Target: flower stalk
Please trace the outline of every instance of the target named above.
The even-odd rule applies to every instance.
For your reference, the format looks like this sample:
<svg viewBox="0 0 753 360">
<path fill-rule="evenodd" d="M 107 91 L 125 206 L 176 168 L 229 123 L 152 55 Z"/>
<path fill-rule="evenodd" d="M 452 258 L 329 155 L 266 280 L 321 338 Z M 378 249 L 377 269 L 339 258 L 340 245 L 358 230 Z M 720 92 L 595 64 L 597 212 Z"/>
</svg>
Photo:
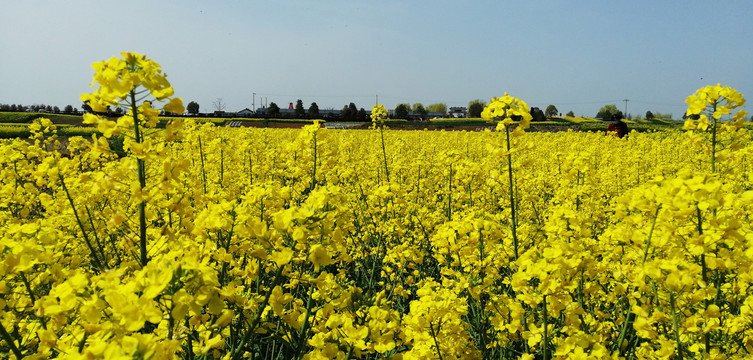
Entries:
<svg viewBox="0 0 753 360">
<path fill-rule="evenodd" d="M 741 93 L 731 87 L 718 84 L 715 86 L 707 86 L 699 89 L 685 100 L 688 105 L 685 117 L 687 118 L 684 125 L 683 129 L 688 130 L 696 129 L 706 131 L 711 125 L 711 172 L 716 173 L 717 134 L 719 130 L 724 130 L 735 131 L 745 125 L 745 117 L 748 113 L 744 110 L 740 110 L 730 117 L 730 121 L 722 124 L 719 121 L 724 115 L 731 114 L 733 109 L 743 106 L 746 101 Z"/>
<path fill-rule="evenodd" d="M 490 102 L 482 111 L 481 116 L 485 121 L 497 121 L 497 131 L 505 131 L 506 147 L 506 154 L 508 178 L 508 193 L 510 200 L 511 219 L 510 224 L 513 241 L 513 249 L 514 259 L 517 260 L 519 256 L 519 246 L 517 234 L 518 222 L 518 211 L 515 200 L 514 182 L 512 160 L 512 145 L 510 136 L 511 130 L 510 125 L 514 124 L 517 119 L 517 125 L 512 131 L 512 136 L 521 136 L 528 127 L 532 118 L 528 105 L 523 101 L 517 98 L 512 97 L 505 93 L 504 97 L 496 98 L 492 98 Z"/>
<path fill-rule="evenodd" d="M 139 259 L 142 267 L 146 266 L 148 262 L 147 245 L 147 236 L 146 232 L 147 228 L 146 219 L 146 202 L 143 200 L 137 204 L 139 223 L 139 251 L 140 255 Z M 143 143 L 142 134 L 140 130 L 140 126 L 138 114 L 138 107 L 136 104 L 135 90 L 130 90 L 130 105 L 133 122 L 134 141 L 139 144 Z M 146 179 L 145 160 L 140 157 L 136 157 L 137 167 L 137 176 L 139 184 L 139 190 L 143 192 L 146 187 Z"/>
<path fill-rule="evenodd" d="M 381 146 L 384 170 L 387 182 L 390 183 L 390 175 L 388 167 L 386 152 L 386 148 L 384 138 L 384 131 L 385 123 L 388 119 L 387 116 L 387 112 L 383 105 L 375 105 L 372 109 L 371 115 L 372 123 L 372 127 L 375 127 L 379 129 L 380 133 Z"/>
</svg>

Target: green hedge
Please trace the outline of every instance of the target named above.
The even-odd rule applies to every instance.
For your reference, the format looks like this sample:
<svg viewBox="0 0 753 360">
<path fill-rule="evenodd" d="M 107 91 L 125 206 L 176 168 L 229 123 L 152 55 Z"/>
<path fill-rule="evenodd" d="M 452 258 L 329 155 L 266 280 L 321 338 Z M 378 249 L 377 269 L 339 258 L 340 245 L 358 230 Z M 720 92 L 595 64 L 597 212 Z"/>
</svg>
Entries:
<svg viewBox="0 0 753 360">
<path fill-rule="evenodd" d="M 456 118 L 454 119 L 450 118 L 448 119 L 433 119 L 428 122 L 432 125 L 443 126 L 479 126 L 477 127 L 491 126 L 494 124 L 480 118 Z M 419 126 L 426 125 L 426 122 L 411 122 Z"/>
<path fill-rule="evenodd" d="M 27 125 L 11 124 L 0 124 L 0 138 L 27 138 L 31 136 L 31 132 L 29 130 Z M 65 125 L 57 125 L 57 135 L 67 137 L 76 136 L 91 137 L 92 134 L 96 133 L 102 135 L 93 127 L 88 127 Z"/>
<path fill-rule="evenodd" d="M 51 120 L 55 123 L 59 122 L 62 123 L 80 122 L 83 116 L 79 115 L 59 114 L 41 113 L 13 112 L 0 112 L 0 123 L 11 123 L 16 124 L 31 123 L 34 119 L 41 118 L 47 118 Z"/>
</svg>

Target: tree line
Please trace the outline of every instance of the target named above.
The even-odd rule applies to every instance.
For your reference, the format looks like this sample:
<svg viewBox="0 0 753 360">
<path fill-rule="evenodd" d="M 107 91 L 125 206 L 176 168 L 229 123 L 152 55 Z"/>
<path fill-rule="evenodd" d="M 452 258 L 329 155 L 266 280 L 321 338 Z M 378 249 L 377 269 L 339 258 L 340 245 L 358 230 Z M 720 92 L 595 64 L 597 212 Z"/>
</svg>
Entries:
<svg viewBox="0 0 753 360">
<path fill-rule="evenodd" d="M 292 116 L 298 118 L 326 117 L 330 118 L 335 117 L 343 121 L 370 121 L 369 115 L 370 111 L 357 107 L 352 101 L 340 110 L 339 114 L 328 111 L 324 117 L 316 102 L 312 102 L 307 109 L 302 100 L 297 99 Z M 448 106 L 444 103 L 437 103 L 425 106 L 421 103 L 399 103 L 390 116 L 397 119 L 427 119 L 430 113 L 443 117 L 448 115 Z M 0 104 L 0 111 L 15 112 L 29 112 L 67 114 L 79 114 L 79 109 L 67 104 L 62 110 L 57 106 L 41 104 L 26 105 L 18 104 Z M 644 119 L 673 120 L 673 114 L 648 111 L 643 115 L 622 114 L 615 104 L 609 104 L 601 107 L 594 117 L 605 120 L 611 120 L 615 115 L 620 114 L 627 120 L 635 120 Z M 554 105 L 550 104 L 543 111 L 536 107 L 530 109 L 534 121 L 545 121 L 546 119 L 562 115 Z M 467 118 L 478 118 L 486 105 L 485 101 L 477 99 L 469 102 L 467 108 Z M 279 106 L 272 101 L 264 110 L 263 114 L 256 115 L 274 117 L 283 116 Z M 190 101 L 186 107 L 187 114 L 196 115 L 200 113 L 200 105 L 195 101 Z M 224 111 L 225 105 L 222 99 L 218 99 L 212 104 L 220 113 Z M 120 107 L 110 112 L 118 115 L 124 112 Z M 87 104 L 82 104 L 81 111 L 91 111 Z M 565 115 L 571 117 L 575 116 L 572 110 Z"/>
<path fill-rule="evenodd" d="M 312 102 L 308 108 L 305 108 L 302 100 L 298 99 L 293 109 L 292 116 L 296 118 L 327 117 L 336 117 L 342 121 L 360 121 L 365 122 L 370 121 L 370 112 L 363 107 L 359 108 L 353 101 L 343 107 L 339 112 L 328 111 L 322 112 L 316 102 Z M 438 103 L 425 106 L 421 103 L 410 104 L 402 103 L 397 105 L 392 116 L 393 118 L 408 119 L 418 118 L 423 119 L 427 118 L 429 113 L 439 114 L 437 116 L 446 116 L 448 107 L 445 103 Z M 283 113 L 279 105 L 274 102 L 270 102 L 263 110 L 263 114 L 250 114 L 256 116 L 279 117 L 292 115 L 287 112 Z M 197 102 L 192 101 L 187 104 L 186 109 L 188 114 L 196 115 L 200 113 L 200 106 Z M 224 108 L 222 100 L 218 99 L 212 104 L 217 112 L 223 112 Z"/>
<path fill-rule="evenodd" d="M 78 113 L 78 109 L 73 107 L 72 105 L 67 105 L 61 110 L 58 106 L 54 106 L 42 104 L 27 105 L 15 104 L 0 104 L 0 111 L 17 112 L 31 112 L 52 113 L 56 113 L 73 114 Z"/>
</svg>

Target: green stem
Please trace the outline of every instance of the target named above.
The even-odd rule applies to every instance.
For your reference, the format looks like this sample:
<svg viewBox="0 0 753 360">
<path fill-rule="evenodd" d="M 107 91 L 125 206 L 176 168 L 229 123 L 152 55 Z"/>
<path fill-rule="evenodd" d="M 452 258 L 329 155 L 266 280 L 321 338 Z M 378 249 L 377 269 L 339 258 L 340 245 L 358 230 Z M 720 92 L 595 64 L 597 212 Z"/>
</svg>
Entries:
<svg viewBox="0 0 753 360">
<path fill-rule="evenodd" d="M 528 315 L 528 311 L 524 312 L 523 311 L 522 322 L 522 328 L 527 330 L 528 326 L 527 319 Z M 523 341 L 523 344 L 525 353 L 529 353 L 530 349 L 527 341 Z M 525 306 L 525 304 L 519 298 L 519 304 L 520 302 L 522 306 Z"/>
<path fill-rule="evenodd" d="M 19 277 L 20 277 L 28 293 L 32 306 L 36 302 L 36 298 L 33 291 L 31 286 L 23 271 L 19 271 Z M 38 318 L 40 319 L 43 328 L 47 330 L 47 325 L 46 321 L 43 316 Z"/>
<path fill-rule="evenodd" d="M 439 344 L 437 339 L 436 334 L 439 330 L 440 325 L 439 324 L 436 333 L 435 331 L 432 323 L 429 324 L 430 333 L 434 341 L 437 351 L 438 359 L 443 360 L 443 356 L 442 356 Z"/>
<path fill-rule="evenodd" d="M 452 221 L 452 181 L 453 181 L 452 177 L 453 175 L 452 164 L 450 164 L 449 180 L 448 185 L 448 200 L 447 215 L 448 221 Z"/>
<path fill-rule="evenodd" d="M 59 180 L 73 211 L 76 221 L 81 231 L 84 238 L 84 242 L 91 252 L 91 256 L 93 263 L 94 267 L 101 269 L 103 268 L 101 263 L 85 229 L 82 221 L 79 216 L 73 200 L 63 178 L 61 174 L 59 174 Z"/>
<path fill-rule="evenodd" d="M 317 134 L 316 130 L 313 134 L 312 144 L 313 152 L 313 161 L 312 176 L 310 186 L 310 190 L 314 189 L 316 185 L 317 160 Z"/>
<path fill-rule="evenodd" d="M 626 313 L 624 322 L 617 340 L 614 344 L 613 351 L 617 350 L 622 348 L 622 344 L 627 335 L 628 328 L 632 323 L 632 315 L 629 300 L 625 296 L 626 309 Z M 621 350 L 619 354 L 624 355 Z"/>
<path fill-rule="evenodd" d="M 514 259 L 517 260 L 518 258 L 518 249 L 517 226 L 518 228 L 517 219 L 517 213 L 516 206 L 514 198 L 514 187 L 513 176 L 512 159 L 510 151 L 511 149 L 510 134 L 506 125 L 505 126 L 504 130 L 506 134 L 507 161 L 508 165 L 509 187 L 509 195 L 510 199 L 511 215 L 512 221 L 511 226 L 513 241 Z"/>
<path fill-rule="evenodd" d="M 174 309 L 174 303 L 171 299 L 170 306 L 167 313 L 168 319 L 168 334 L 167 339 L 171 339 L 173 338 L 175 323 L 175 319 L 172 314 Z"/>
<path fill-rule="evenodd" d="M 107 256 L 105 252 L 105 247 L 100 239 L 97 234 L 97 231 L 95 230 L 95 226 L 91 212 L 88 206 L 85 205 L 84 208 L 86 211 L 92 231 L 93 236 L 99 250 L 100 254 L 102 258 L 102 264 L 106 269 L 110 269 L 109 268 L 107 260 Z"/>
<path fill-rule="evenodd" d="M 380 131 L 381 143 L 383 154 L 384 167 L 387 181 L 389 184 L 390 180 L 390 176 L 387 163 L 386 150 L 384 139 L 383 130 L 383 125 L 379 126 Z"/>
<path fill-rule="evenodd" d="M 146 201 L 142 201 L 138 203 L 139 221 L 139 236 L 140 262 L 143 268 L 148 263 L 147 251 L 147 238 L 146 231 L 147 227 L 146 220 Z M 136 105 L 135 90 L 130 90 L 130 98 L 134 128 L 134 137 L 136 142 L 140 144 L 143 140 L 139 125 L 138 110 L 137 103 Z M 145 163 L 144 159 L 137 158 L 137 175 L 139 183 L 139 190 L 143 192 L 146 187 L 146 182 Z"/>
<path fill-rule="evenodd" d="M 312 297 L 313 293 L 313 289 L 309 289 L 309 295 L 307 301 L 306 308 L 306 312 L 304 316 L 304 319 L 299 336 L 297 348 L 297 359 L 302 359 L 308 331 L 310 315 L 311 315 L 311 309 L 313 305 Z"/>
<path fill-rule="evenodd" d="M 78 351 L 80 354 L 83 350 L 86 344 L 86 342 L 88 338 L 88 334 L 86 333 L 85 332 L 78 346 Z"/>
<path fill-rule="evenodd" d="M 661 208 L 661 205 L 659 205 L 656 210 L 652 223 L 649 234 L 644 251 L 644 254 L 642 260 L 642 265 L 645 264 L 649 251 L 654 230 L 656 225 L 659 212 Z"/>
<path fill-rule="evenodd" d="M 202 137 L 198 136 L 198 141 L 200 154 L 201 168 L 202 173 L 203 189 L 203 193 L 205 194 L 207 193 L 206 174 L 205 166 L 204 155 L 201 138 Z"/>
<path fill-rule="evenodd" d="M 1 322 L 0 325 L 0 336 L 6 341 L 14 355 L 15 355 L 17 359 L 22 359 L 23 355 L 19 349 L 13 341 L 12 337 L 11 336 L 7 331 L 2 324 Z"/>
<path fill-rule="evenodd" d="M 220 143 L 220 167 L 219 182 L 220 188 L 224 188 L 223 183 L 224 185 L 224 149 L 225 147 L 223 143 L 223 140 L 221 138 Z"/>
<path fill-rule="evenodd" d="M 253 185 L 253 160 L 249 155 L 249 184 Z"/>
<path fill-rule="evenodd" d="M 185 347 L 186 349 L 186 360 L 191 360 L 195 358 L 193 351 L 193 340 L 192 342 L 193 337 L 193 333 L 190 332 L 186 335 L 187 343 Z M 188 318 L 185 319 L 184 326 L 189 329 L 190 329 L 190 327 Z"/>
<path fill-rule="evenodd" d="M 700 256 L 702 275 L 702 279 L 705 285 L 709 283 L 708 275 L 708 269 L 704 253 Z M 696 208 L 697 229 L 699 236 L 703 236 L 702 218 L 702 214 L 700 209 L 697 205 Z M 704 340 L 705 350 L 707 353 L 710 349 L 710 335 L 707 331 L 704 334 Z M 712 304 L 712 300 L 708 299 L 704 299 L 705 310 L 708 310 L 709 306 Z M 713 167 L 713 160 L 712 162 L 712 169 Z"/>
<path fill-rule="evenodd" d="M 548 319 L 547 308 L 546 295 L 543 295 L 543 299 L 542 303 L 543 309 L 543 344 L 542 348 L 543 354 L 543 359 L 546 360 L 548 355 L 548 334 L 547 330 L 548 324 Z"/>
<path fill-rule="evenodd" d="M 676 341 L 677 353 L 679 359 L 683 359 L 683 352 L 682 343 L 680 339 L 679 330 L 679 321 L 675 306 L 675 294 L 670 292 L 670 308 L 675 341 Z"/>
<path fill-rule="evenodd" d="M 717 132 L 717 121 L 716 117 L 714 117 L 712 112 L 713 125 L 712 126 L 712 140 L 711 163 L 711 172 L 714 173 L 716 172 L 715 159 L 716 161 L 715 152 L 716 154 Z M 713 112 L 715 113 L 717 109 L 717 101 L 714 101 L 713 106 Z"/>
<path fill-rule="evenodd" d="M 282 278 L 281 276 L 284 266 L 279 266 L 277 271 L 263 302 L 259 305 L 250 325 L 247 329 L 240 343 L 232 349 L 230 359 L 240 359 L 241 351 L 254 333 L 263 313 L 265 308 L 269 302 L 272 291 L 278 284 Z"/>
<path fill-rule="evenodd" d="M 581 309 L 585 309 L 584 304 L 584 267 L 581 267 L 579 273 L 580 273 L 577 290 L 577 300 L 579 305 Z"/>
</svg>

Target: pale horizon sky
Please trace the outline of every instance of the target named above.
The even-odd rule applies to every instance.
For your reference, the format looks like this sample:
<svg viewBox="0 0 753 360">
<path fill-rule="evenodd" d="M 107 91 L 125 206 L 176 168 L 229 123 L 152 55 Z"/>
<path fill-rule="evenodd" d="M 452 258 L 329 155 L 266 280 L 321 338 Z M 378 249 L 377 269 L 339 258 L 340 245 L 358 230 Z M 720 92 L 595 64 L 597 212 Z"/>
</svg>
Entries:
<svg viewBox="0 0 753 360">
<path fill-rule="evenodd" d="M 646 111 L 672 113 L 677 120 L 686 110 L 685 98 L 702 86 L 720 84 L 732 86 L 753 101 L 753 0 L 710 1 L 619 1 L 597 0 L 573 1 L 370 1 L 352 0 L 322 1 L 181 1 L 5 0 L 0 32 L 0 104 L 39 104 L 81 107 L 80 94 L 91 91 L 92 63 L 129 51 L 143 54 L 161 64 L 178 97 L 199 103 L 201 112 L 212 112 L 214 100 L 221 97 L 230 112 L 274 102 L 283 108 L 300 98 L 306 108 L 315 101 L 321 109 L 339 109 L 351 102 L 368 111 L 377 100 L 389 109 L 400 103 L 444 103 L 450 106 L 465 106 L 473 99 L 488 100 L 508 93 L 544 110 L 550 103 L 563 113 L 594 117 L 599 108 L 610 103 L 631 114 L 644 116 Z"/>
</svg>

